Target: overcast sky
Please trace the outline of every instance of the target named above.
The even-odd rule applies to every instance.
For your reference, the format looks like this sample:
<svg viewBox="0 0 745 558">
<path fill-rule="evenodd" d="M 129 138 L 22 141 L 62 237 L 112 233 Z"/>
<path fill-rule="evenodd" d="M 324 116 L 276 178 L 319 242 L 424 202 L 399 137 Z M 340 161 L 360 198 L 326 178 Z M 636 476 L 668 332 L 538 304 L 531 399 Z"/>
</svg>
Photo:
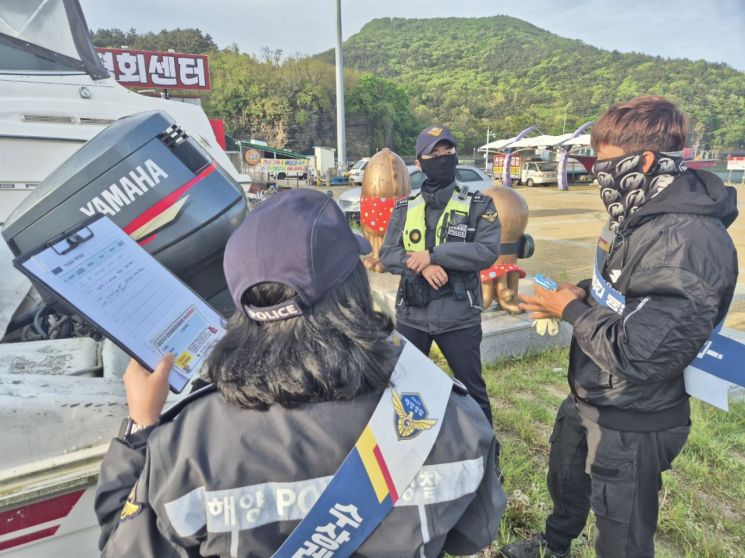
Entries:
<svg viewBox="0 0 745 558">
<path fill-rule="evenodd" d="M 725 63 L 741 71 L 745 71 L 745 0 L 403 0 L 342 0 L 344 39 L 357 32 L 366 22 L 379 17 L 482 17 L 502 14 L 517 17 L 556 34 L 606 49 Z M 335 39 L 335 0 L 126 0 L 80 0 L 89 25 L 92 29 L 105 28 L 136 29 L 141 32 L 180 27 L 197 27 L 210 34 L 221 48 L 236 42 L 243 52 L 256 53 L 263 47 L 294 53 L 314 54 L 333 47 Z"/>
</svg>

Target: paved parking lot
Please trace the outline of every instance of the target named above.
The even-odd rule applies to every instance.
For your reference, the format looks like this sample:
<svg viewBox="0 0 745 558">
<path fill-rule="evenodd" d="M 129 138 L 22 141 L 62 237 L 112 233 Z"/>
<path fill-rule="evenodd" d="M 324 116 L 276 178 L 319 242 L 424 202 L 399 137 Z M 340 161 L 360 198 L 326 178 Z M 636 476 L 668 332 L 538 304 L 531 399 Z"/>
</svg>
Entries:
<svg viewBox="0 0 745 558">
<path fill-rule="evenodd" d="M 574 186 L 567 192 L 558 191 L 555 186 L 530 188 L 518 186 L 518 190 L 526 199 L 531 212 L 527 230 L 536 240 L 535 256 L 527 260 L 522 260 L 521 264 L 530 276 L 540 272 L 560 280 L 577 281 L 591 276 L 596 240 L 607 216 L 595 186 Z M 745 271 L 745 189 L 738 186 L 740 217 L 728 228 L 738 250 L 740 269 Z M 736 294 L 726 325 L 745 331 L 745 274 L 742 274 L 738 283 Z M 336 197 L 350 186 L 319 188 L 331 192 Z"/>
<path fill-rule="evenodd" d="M 568 192 L 557 191 L 556 187 L 530 188 L 517 188 L 526 199 L 531 212 L 527 230 L 536 240 L 536 252 L 532 259 L 524 260 L 520 263 L 530 275 L 541 272 L 560 279 L 575 281 L 591 276 L 595 245 L 600 231 L 606 219 L 606 214 L 596 188 L 591 186 L 572 187 Z M 738 206 L 740 214 L 729 230 L 737 248 L 740 269 L 745 270 L 745 189 L 738 188 Z M 726 326 L 745 331 L 745 274 L 741 274 Z"/>
</svg>

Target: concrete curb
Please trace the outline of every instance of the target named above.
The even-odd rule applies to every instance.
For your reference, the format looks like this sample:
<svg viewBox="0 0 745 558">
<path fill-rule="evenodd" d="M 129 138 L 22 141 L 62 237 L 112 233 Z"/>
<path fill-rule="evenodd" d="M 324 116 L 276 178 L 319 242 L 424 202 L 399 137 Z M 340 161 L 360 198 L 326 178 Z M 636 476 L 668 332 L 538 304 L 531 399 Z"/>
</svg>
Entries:
<svg viewBox="0 0 745 558">
<path fill-rule="evenodd" d="M 544 352 L 557 346 L 568 346 L 571 339 L 571 326 L 565 322 L 561 322 L 559 332 L 556 336 L 541 336 L 537 334 L 527 314 L 513 315 L 493 307 L 482 314 L 483 339 L 481 346 L 482 363 L 486 364 L 495 362 L 502 359 Z M 389 315 L 395 320 L 395 301 L 399 276 L 386 273 L 368 272 L 374 306 L 379 310 Z M 533 282 L 525 278 L 520 285 L 520 293 L 529 294 L 533 292 Z"/>
</svg>

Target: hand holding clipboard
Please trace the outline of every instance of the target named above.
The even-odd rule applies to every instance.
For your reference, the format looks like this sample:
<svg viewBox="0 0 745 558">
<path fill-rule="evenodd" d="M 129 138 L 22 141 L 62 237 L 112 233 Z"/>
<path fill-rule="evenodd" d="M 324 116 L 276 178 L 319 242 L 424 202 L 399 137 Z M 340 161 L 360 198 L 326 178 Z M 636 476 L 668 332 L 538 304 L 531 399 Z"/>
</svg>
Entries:
<svg viewBox="0 0 745 558">
<path fill-rule="evenodd" d="M 31 252 L 16 259 L 14 263 L 20 271 L 49 289 L 149 370 L 154 370 L 166 353 L 175 354 L 175 362 L 169 376 L 170 390 L 179 393 L 204 362 L 213 346 L 224 334 L 224 321 L 218 313 L 156 260 L 107 217 L 96 216 Z"/>
</svg>

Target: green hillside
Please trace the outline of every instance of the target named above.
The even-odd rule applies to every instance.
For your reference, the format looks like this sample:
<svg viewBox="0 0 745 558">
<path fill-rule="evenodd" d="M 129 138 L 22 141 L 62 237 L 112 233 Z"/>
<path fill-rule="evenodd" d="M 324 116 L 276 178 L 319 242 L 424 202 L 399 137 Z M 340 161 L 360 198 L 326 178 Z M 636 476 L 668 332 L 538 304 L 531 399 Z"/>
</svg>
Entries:
<svg viewBox="0 0 745 558">
<path fill-rule="evenodd" d="M 505 16 L 483 18 L 404 19 L 390 18 L 373 20 L 345 42 L 345 64 L 350 68 L 390 78 L 409 94 L 415 114 L 423 121 L 441 120 L 457 129 L 467 148 L 484 143 L 487 125 L 501 137 L 507 137 L 534 123 L 545 133 L 562 133 L 566 106 L 566 131 L 595 117 L 611 103 L 644 94 L 662 94 L 678 102 L 691 119 L 692 145 L 698 139 L 709 146 L 740 147 L 745 143 L 745 74 L 722 64 L 667 59 L 634 53 L 628 54 L 603 50 L 547 32 L 521 20 Z M 333 51 L 318 56 L 333 62 Z"/>
<path fill-rule="evenodd" d="M 508 137 L 533 124 L 546 134 L 559 134 L 597 117 L 610 103 L 643 94 L 662 94 L 676 101 L 691 118 L 690 146 L 699 142 L 709 148 L 745 149 L 745 74 L 724 65 L 606 51 L 553 34 L 513 17 L 500 16 L 485 18 L 408 19 L 376 19 L 345 42 L 345 86 L 348 153 L 350 159 L 368 155 L 385 146 L 411 157 L 417 132 L 428 123 L 443 122 L 453 128 L 463 155 L 486 142 L 487 127 L 501 137 Z M 117 47 L 123 44 L 142 49 L 204 52 L 208 55 L 213 90 L 203 96 L 203 106 L 209 117 L 224 118 L 228 133 L 237 138 L 260 138 L 272 144 L 306 152 L 314 145 L 336 146 L 334 51 L 311 56 L 283 56 L 282 52 L 266 48 L 254 55 L 240 52 L 236 45 L 220 50 L 209 35 L 198 29 L 180 29 L 141 34 L 134 30 L 102 29 L 92 34 L 95 45 Z"/>
</svg>

